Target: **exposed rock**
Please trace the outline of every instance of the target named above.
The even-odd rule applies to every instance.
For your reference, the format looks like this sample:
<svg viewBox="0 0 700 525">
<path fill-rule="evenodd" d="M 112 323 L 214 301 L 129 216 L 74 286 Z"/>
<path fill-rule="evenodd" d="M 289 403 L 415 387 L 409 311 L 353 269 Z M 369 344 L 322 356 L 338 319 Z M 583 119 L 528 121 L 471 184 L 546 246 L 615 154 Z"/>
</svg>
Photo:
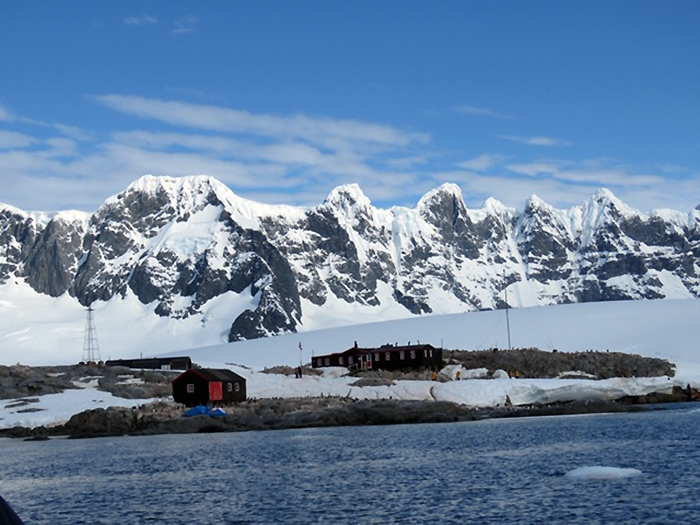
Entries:
<svg viewBox="0 0 700 525">
<path fill-rule="evenodd" d="M 602 379 L 617 377 L 655 377 L 675 375 L 675 365 L 663 359 L 642 357 L 638 355 L 615 352 L 590 351 L 586 352 L 546 352 L 532 348 L 509 350 L 495 349 L 480 351 L 444 351 L 443 356 L 447 363 L 461 364 L 467 369 L 487 368 L 491 374 L 500 368 L 513 377 L 530 378 L 556 378 L 566 373 Z"/>
<path fill-rule="evenodd" d="M 249 297 L 249 308 L 219 314 L 230 316 L 228 335 L 230 341 L 294 332 L 304 320 L 301 298 L 322 307 L 331 297 L 362 307 L 398 305 L 415 315 L 430 313 L 452 302 L 455 312 L 505 307 L 504 288 L 516 285 L 536 305 L 579 302 L 699 296 L 700 292 L 700 213 L 693 211 L 686 215 L 674 212 L 645 214 L 628 208 L 606 189 L 597 192 L 580 206 L 561 211 L 532 196 L 521 213 L 490 199 L 481 210 L 467 210 L 459 187 L 448 183 L 426 194 L 414 208 L 376 209 L 356 184 L 336 188 L 320 206 L 308 209 L 262 205 L 242 200 L 214 178 L 202 176 L 179 178 L 145 176 L 109 199 L 91 216 L 58 215 L 51 221 L 7 206 L 0 207 L 0 284 L 23 279 L 38 293 L 57 296 L 67 291 L 84 305 L 133 293 L 143 304 L 155 303 L 154 314 L 179 319 L 205 314 L 204 305 L 227 292 Z M 177 241 L 180 226 L 198 232 L 186 248 Z M 378 294 L 380 285 L 390 294 Z"/>
</svg>

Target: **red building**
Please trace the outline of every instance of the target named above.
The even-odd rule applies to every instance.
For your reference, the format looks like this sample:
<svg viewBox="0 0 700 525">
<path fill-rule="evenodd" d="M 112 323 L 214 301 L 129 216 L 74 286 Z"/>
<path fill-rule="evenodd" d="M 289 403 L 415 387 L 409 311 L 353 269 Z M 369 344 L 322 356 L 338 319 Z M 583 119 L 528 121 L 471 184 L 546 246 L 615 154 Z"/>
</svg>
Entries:
<svg viewBox="0 0 700 525">
<path fill-rule="evenodd" d="M 346 367 L 352 370 L 389 370 L 412 369 L 441 368 L 443 364 L 442 357 L 442 349 L 437 349 L 428 344 L 420 344 L 400 346 L 390 345 L 384 345 L 378 348 L 361 348 L 356 345 L 343 352 L 317 356 L 312 358 L 312 367 L 317 368 L 335 366 Z"/>
<path fill-rule="evenodd" d="M 224 369 L 199 369 L 191 368 L 180 375 L 172 381 L 174 401 L 189 406 L 221 404 L 246 401 L 246 382 L 244 378 L 230 370 Z"/>
</svg>

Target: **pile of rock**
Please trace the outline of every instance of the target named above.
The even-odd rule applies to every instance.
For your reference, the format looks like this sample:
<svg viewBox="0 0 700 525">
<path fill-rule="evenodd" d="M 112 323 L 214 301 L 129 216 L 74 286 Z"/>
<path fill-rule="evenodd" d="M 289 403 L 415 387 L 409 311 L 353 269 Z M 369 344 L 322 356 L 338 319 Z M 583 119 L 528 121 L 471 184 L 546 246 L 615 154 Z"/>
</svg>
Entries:
<svg viewBox="0 0 700 525">
<path fill-rule="evenodd" d="M 82 388 L 95 381 L 98 389 L 109 392 L 118 397 L 129 399 L 140 399 L 162 397 L 172 395 L 171 381 L 180 373 L 176 372 L 141 370 L 133 370 L 123 367 L 94 366 L 82 365 L 42 367 L 32 367 L 20 365 L 0 366 L 0 399 L 14 399 L 58 393 L 68 389 Z"/>
<path fill-rule="evenodd" d="M 491 374 L 498 369 L 506 370 L 512 377 L 533 378 L 555 378 L 567 374 L 578 374 L 582 377 L 605 379 L 616 377 L 658 377 L 675 375 L 675 365 L 663 359 L 642 357 L 638 355 L 615 352 L 588 351 L 584 352 L 547 352 L 533 348 L 509 350 L 495 349 L 481 351 L 444 351 L 443 356 L 447 364 L 458 364 L 467 369 L 487 368 Z"/>
</svg>

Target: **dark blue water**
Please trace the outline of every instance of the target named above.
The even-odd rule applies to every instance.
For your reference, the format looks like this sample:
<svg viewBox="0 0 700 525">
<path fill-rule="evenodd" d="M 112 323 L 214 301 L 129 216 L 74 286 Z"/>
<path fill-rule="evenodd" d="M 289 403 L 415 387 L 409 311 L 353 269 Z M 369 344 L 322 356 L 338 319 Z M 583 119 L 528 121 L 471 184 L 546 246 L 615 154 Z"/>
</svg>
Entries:
<svg viewBox="0 0 700 525">
<path fill-rule="evenodd" d="M 117 438 L 31 442 L 0 440 L 0 492 L 27 524 L 114 524 L 165 523 L 169 524 L 382 523 L 642 523 L 647 524 L 700 523 L 700 409 L 686 409 L 648 413 L 498 420 L 469 423 Z M 563 474 L 578 467 L 597 465 L 640 469 L 641 476 L 608 480 L 575 480 Z"/>
</svg>

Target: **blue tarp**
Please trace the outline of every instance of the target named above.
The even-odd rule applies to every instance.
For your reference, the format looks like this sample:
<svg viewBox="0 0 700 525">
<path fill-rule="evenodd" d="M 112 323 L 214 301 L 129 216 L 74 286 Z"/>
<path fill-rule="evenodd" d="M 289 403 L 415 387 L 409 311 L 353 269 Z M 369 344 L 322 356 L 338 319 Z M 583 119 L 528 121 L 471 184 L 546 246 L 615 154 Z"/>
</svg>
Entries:
<svg viewBox="0 0 700 525">
<path fill-rule="evenodd" d="M 209 407 L 199 405 L 201 406 L 196 406 L 186 411 L 185 415 L 187 416 L 206 415 L 209 411 Z"/>
<path fill-rule="evenodd" d="M 223 409 L 219 408 L 212 408 L 205 406 L 196 406 L 186 411 L 185 416 L 189 417 L 193 416 L 202 415 L 208 415 L 211 417 L 221 417 L 227 414 Z"/>
</svg>

